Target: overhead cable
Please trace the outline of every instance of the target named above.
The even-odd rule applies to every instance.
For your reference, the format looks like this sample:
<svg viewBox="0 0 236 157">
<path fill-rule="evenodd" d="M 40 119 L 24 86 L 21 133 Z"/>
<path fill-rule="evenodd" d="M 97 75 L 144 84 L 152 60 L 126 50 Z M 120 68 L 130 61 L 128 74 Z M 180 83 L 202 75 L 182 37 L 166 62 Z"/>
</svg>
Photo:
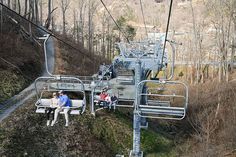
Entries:
<svg viewBox="0 0 236 157">
<path fill-rule="evenodd" d="M 147 29 L 144 15 L 143 9 L 142 0 L 140 0 L 140 3 L 142 15 L 145 28 L 146 36 L 147 38 L 148 36 Z"/>
<path fill-rule="evenodd" d="M 167 40 L 168 34 L 169 26 L 171 14 L 172 8 L 173 0 L 171 0 L 170 3 L 169 11 L 167 24 L 165 38 L 163 49 L 161 63 L 162 64 L 164 56 L 166 45 L 166 43 L 168 39 Z"/>
<path fill-rule="evenodd" d="M 128 38 L 124 32 L 122 30 L 118 24 L 113 17 L 108 9 L 103 1 L 104 0 L 100 0 L 106 10 L 110 16 L 117 27 L 127 41 L 129 44 L 130 42 Z"/>
<path fill-rule="evenodd" d="M 66 42 L 62 39 L 53 34 L 52 32 L 46 29 L 41 27 L 33 22 L 27 19 L 23 16 L 19 14 L 13 10 L 6 6 L 2 3 L 0 3 L 0 5 L 1 5 L 11 12 L 12 12 L 17 15 L 23 19 L 27 21 L 36 27 L 45 32 L 49 34 L 51 35 L 49 36 L 52 36 L 63 43 L 76 50 L 80 53 L 87 57 L 92 61 L 94 61 L 91 56 L 83 52 L 79 49 Z"/>
</svg>

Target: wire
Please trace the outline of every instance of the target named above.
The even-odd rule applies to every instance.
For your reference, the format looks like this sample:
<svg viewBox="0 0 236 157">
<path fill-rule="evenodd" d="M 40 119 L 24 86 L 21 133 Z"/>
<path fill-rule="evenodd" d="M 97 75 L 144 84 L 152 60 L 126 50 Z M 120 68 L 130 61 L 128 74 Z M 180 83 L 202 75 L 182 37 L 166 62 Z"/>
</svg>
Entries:
<svg viewBox="0 0 236 157">
<path fill-rule="evenodd" d="M 168 34 L 169 27 L 170 19 L 172 8 L 173 0 L 170 1 L 170 6 L 169 11 L 167 24 L 165 38 L 163 50 L 162 55 L 161 64 L 162 64 L 164 56 L 166 45 Z"/>
<path fill-rule="evenodd" d="M 127 41 L 129 44 L 130 42 L 128 38 L 124 32 L 122 30 L 118 24 L 113 17 L 108 9 L 103 1 L 104 0 L 100 0 L 100 2 L 101 2 L 108 13 L 117 27 L 118 27 L 119 31 L 120 31 Z"/>
<path fill-rule="evenodd" d="M 62 39 L 58 37 L 48 30 L 44 28 L 42 28 L 33 22 L 27 19 L 21 15 L 11 9 L 3 4 L 4 3 L 0 3 L 0 5 L 1 5 L 11 12 L 12 12 L 17 15 L 23 19 L 27 21 L 41 30 L 49 34 L 58 40 L 72 48 L 78 51 L 89 59 L 93 62 L 95 61 L 92 59 L 96 57 L 91 57 L 91 56 L 83 52 L 79 49 L 66 42 Z"/>
<path fill-rule="evenodd" d="M 143 9 L 142 0 L 140 0 L 141 12 L 142 12 L 143 20 L 145 28 L 146 36 L 148 37 L 147 29 L 144 15 Z"/>
</svg>

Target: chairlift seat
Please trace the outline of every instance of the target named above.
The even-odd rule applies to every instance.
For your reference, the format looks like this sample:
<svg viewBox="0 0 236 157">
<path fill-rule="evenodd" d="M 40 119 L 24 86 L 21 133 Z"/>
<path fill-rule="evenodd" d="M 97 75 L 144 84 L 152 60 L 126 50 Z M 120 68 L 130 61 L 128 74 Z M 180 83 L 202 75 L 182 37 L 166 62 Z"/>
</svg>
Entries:
<svg viewBox="0 0 236 157">
<path fill-rule="evenodd" d="M 36 108 L 36 113 L 46 113 L 47 108 L 49 108 L 51 103 L 51 99 L 40 99 L 36 102 L 37 110 Z M 83 100 L 71 100 L 72 107 L 70 107 L 70 111 L 69 114 L 75 115 L 79 115 L 81 112 L 82 111 L 78 108 L 83 107 L 84 103 Z M 64 114 L 63 110 L 61 113 L 60 111 L 60 114 Z"/>
<path fill-rule="evenodd" d="M 141 116 L 146 117 L 152 117 L 159 118 L 170 117 L 176 119 L 183 119 L 185 117 L 185 113 L 186 109 L 182 107 L 174 107 L 162 106 L 146 105 L 139 105 L 139 110 L 141 114 Z"/>
</svg>

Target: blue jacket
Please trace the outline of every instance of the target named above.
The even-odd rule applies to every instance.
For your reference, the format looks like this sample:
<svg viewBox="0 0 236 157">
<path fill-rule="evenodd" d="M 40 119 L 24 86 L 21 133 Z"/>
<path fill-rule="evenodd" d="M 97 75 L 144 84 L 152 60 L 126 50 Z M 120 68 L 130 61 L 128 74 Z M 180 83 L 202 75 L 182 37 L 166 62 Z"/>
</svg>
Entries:
<svg viewBox="0 0 236 157">
<path fill-rule="evenodd" d="M 71 107 L 71 105 L 72 107 L 71 102 L 67 95 L 61 95 L 63 96 L 59 96 L 59 104 L 60 106 Z"/>
</svg>

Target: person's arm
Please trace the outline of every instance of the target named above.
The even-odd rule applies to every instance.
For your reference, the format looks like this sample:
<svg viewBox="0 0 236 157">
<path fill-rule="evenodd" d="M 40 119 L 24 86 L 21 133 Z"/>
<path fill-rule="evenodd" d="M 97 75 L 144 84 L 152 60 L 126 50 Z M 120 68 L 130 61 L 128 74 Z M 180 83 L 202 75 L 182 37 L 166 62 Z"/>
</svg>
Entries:
<svg viewBox="0 0 236 157">
<path fill-rule="evenodd" d="M 65 106 L 66 102 L 66 99 L 64 97 L 60 97 L 59 101 L 60 101 L 59 105 L 60 107 Z"/>
</svg>

